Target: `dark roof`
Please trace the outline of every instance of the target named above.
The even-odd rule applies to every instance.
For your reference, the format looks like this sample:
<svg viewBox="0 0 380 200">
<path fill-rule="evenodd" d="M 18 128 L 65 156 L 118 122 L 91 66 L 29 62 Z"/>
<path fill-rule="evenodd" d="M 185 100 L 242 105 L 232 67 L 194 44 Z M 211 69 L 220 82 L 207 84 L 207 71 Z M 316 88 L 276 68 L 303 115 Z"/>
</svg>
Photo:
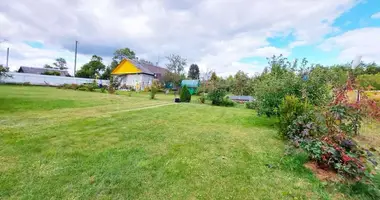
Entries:
<svg viewBox="0 0 380 200">
<path fill-rule="evenodd" d="M 230 99 L 236 101 L 254 101 L 254 98 L 251 96 L 229 96 Z"/>
<path fill-rule="evenodd" d="M 137 67 L 144 73 L 152 75 L 158 74 L 163 75 L 167 73 L 169 71 L 165 68 L 164 68 L 156 66 L 149 64 L 141 63 L 135 60 L 128 60 L 131 62 Z"/>
<path fill-rule="evenodd" d="M 60 72 L 60 76 L 70 76 L 70 75 L 66 70 L 62 70 L 49 68 L 41 68 L 31 67 L 21 66 L 18 71 L 20 73 L 24 73 L 37 74 L 41 74 L 47 71 L 55 71 Z"/>
</svg>

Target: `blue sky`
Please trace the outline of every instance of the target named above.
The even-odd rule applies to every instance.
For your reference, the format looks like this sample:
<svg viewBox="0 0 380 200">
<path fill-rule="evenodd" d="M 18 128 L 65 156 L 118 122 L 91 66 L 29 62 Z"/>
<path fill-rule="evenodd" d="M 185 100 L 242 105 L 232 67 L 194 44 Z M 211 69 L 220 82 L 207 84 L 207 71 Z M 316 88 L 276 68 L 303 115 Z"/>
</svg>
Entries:
<svg viewBox="0 0 380 200">
<path fill-rule="evenodd" d="M 116 0 L 95 0 L 91 1 L 79 0 L 75 5 L 63 0 L 50 1 L 45 3 L 26 0 L 11 1 L 5 0 L 5 6 L 0 7 L 0 22 L 2 26 L 0 41 L 5 38 L 7 42 L 0 43 L 0 58 L 4 58 L 7 46 L 11 48 L 10 65 L 12 71 L 22 65 L 37 67 L 53 63 L 55 58 L 62 57 L 67 60 L 69 69 L 73 74 L 74 48 L 75 40 L 79 40 L 78 53 L 78 67 L 88 62 L 93 54 L 102 56 L 105 64 L 110 64 L 115 49 L 127 47 L 136 52 L 137 56 L 155 62 L 160 58 L 160 66 L 165 66 L 165 57 L 171 54 L 177 54 L 188 59 L 188 64 L 197 63 L 203 71 L 212 69 L 222 76 L 233 74 L 240 70 L 253 74 L 262 70 L 267 63 L 266 57 L 282 54 L 291 59 L 307 57 L 309 63 L 332 64 L 347 63 L 359 55 L 367 62 L 380 62 L 380 0 L 270 0 L 241 0 L 237 1 L 209 0 L 180 1 L 176 0 L 144 0 L 127 2 Z"/>
<path fill-rule="evenodd" d="M 326 65 L 338 64 L 341 63 L 350 62 L 351 60 L 344 61 L 337 59 L 340 52 L 339 48 L 326 52 L 317 47 L 327 39 L 341 34 L 345 32 L 351 31 L 362 28 L 369 27 L 373 27 L 380 28 L 380 18 L 372 18 L 373 15 L 380 12 L 380 1 L 376 0 L 369 0 L 358 3 L 357 5 L 334 20 L 333 26 L 337 28 L 336 32 L 331 33 L 324 36 L 322 40 L 313 44 L 295 47 L 291 49 L 291 54 L 287 57 L 290 59 L 299 59 L 306 58 L 312 63 L 320 63 Z M 296 39 L 292 33 L 284 36 L 278 37 L 271 37 L 267 39 L 271 46 L 282 48 L 287 48 L 291 43 L 296 41 Z M 257 62 L 265 64 L 266 63 L 266 59 L 262 57 L 245 57 L 239 61 L 243 63 L 248 63 Z"/>
</svg>

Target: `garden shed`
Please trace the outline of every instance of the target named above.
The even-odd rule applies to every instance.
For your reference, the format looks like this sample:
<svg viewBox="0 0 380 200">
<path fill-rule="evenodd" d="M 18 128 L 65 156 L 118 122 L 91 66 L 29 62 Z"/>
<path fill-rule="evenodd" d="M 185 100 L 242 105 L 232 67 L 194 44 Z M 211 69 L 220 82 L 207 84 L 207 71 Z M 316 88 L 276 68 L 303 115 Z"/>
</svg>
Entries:
<svg viewBox="0 0 380 200">
<path fill-rule="evenodd" d="M 183 80 L 181 83 L 181 87 L 185 86 L 186 85 L 188 89 L 189 90 L 191 95 L 195 94 L 196 92 L 197 94 L 198 88 L 200 85 L 200 81 L 198 80 Z"/>
</svg>

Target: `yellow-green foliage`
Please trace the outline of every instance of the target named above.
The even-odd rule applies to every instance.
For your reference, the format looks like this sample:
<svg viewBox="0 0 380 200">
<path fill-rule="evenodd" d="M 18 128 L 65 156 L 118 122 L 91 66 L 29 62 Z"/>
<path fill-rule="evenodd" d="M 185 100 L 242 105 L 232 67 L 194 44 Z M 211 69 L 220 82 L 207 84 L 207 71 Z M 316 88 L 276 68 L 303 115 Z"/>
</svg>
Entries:
<svg viewBox="0 0 380 200">
<path fill-rule="evenodd" d="M 380 73 L 372 75 L 368 74 L 358 76 L 357 81 L 362 87 L 374 90 L 380 90 Z"/>
</svg>

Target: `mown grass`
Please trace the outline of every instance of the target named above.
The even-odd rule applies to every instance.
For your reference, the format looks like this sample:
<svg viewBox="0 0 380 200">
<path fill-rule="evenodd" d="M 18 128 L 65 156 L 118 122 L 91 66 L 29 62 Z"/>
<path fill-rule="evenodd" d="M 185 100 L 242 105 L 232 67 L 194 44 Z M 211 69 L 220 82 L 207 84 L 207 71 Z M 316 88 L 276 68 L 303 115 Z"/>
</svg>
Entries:
<svg viewBox="0 0 380 200">
<path fill-rule="evenodd" d="M 149 100 L 143 96 L 113 95 L 36 87 L 0 86 L 0 102 L 7 104 L 0 107 L 0 199 L 232 199 L 326 199 L 333 198 L 335 194 L 327 193 L 322 185 L 311 172 L 302 166 L 307 159 L 306 155 L 284 156 L 284 142 L 277 137 L 274 119 L 257 117 L 252 110 L 236 108 L 226 108 L 195 104 L 168 104 L 169 98 L 161 100 Z M 64 100 L 75 100 L 74 104 L 68 105 Z M 139 109 L 157 105 L 162 107 Z M 18 98 L 19 102 L 8 100 Z M 23 106 L 18 105 L 21 100 Z"/>
</svg>

